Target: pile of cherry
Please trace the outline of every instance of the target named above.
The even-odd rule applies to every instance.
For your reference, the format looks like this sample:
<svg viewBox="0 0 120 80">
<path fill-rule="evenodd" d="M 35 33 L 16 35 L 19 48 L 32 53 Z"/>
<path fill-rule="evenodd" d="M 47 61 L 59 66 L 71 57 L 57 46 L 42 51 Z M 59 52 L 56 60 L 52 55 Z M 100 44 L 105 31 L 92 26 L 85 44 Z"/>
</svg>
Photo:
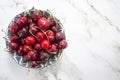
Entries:
<svg viewBox="0 0 120 80">
<path fill-rule="evenodd" d="M 57 22 L 51 15 L 47 16 L 46 16 L 38 10 L 37 10 L 32 13 L 19 16 L 15 21 L 11 22 L 10 26 L 9 27 L 10 34 L 9 39 L 10 39 L 9 46 L 9 50 L 11 51 L 15 51 L 17 54 L 18 55 L 23 57 L 24 61 L 29 62 L 29 64 L 33 67 L 35 67 L 39 65 L 40 64 L 42 64 L 49 60 L 50 56 L 58 54 L 58 51 L 61 50 L 65 49 L 67 47 L 67 43 L 65 39 L 65 35 L 64 34 L 60 29 Z"/>
</svg>

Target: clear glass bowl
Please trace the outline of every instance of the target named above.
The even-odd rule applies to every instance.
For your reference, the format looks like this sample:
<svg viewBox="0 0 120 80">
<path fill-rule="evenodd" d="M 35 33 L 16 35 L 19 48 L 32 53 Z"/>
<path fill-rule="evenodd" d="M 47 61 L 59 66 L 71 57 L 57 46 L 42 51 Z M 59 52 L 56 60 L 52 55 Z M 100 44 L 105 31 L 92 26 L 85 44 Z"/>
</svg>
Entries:
<svg viewBox="0 0 120 80">
<path fill-rule="evenodd" d="M 21 56 L 17 55 L 17 53 L 13 51 L 9 51 L 9 49 L 8 45 L 10 41 L 9 39 L 10 33 L 11 35 L 9 28 L 10 28 L 10 24 L 17 19 L 22 15 L 27 14 L 25 13 L 30 14 L 32 13 L 36 10 L 38 9 L 33 9 L 35 8 L 28 10 L 27 10 L 15 16 L 10 23 L 7 29 L 6 38 L 6 47 L 7 51 L 14 60 L 21 66 L 28 68 L 32 68 L 34 67 L 30 66 L 28 62 L 25 62 Z M 33 68 L 43 68 L 54 63 L 60 58 L 63 51 L 64 50 L 59 50 L 57 53 L 57 54 L 51 56 L 48 60 L 48 61 L 43 64 L 41 64 Z M 38 10 L 41 11 L 43 13 L 44 13 L 45 16 L 52 15 L 56 23 L 59 28 L 64 34 L 65 35 L 63 26 L 59 20 L 55 17 L 54 17 L 50 11 L 48 10 L 46 11 L 42 10 Z"/>
</svg>

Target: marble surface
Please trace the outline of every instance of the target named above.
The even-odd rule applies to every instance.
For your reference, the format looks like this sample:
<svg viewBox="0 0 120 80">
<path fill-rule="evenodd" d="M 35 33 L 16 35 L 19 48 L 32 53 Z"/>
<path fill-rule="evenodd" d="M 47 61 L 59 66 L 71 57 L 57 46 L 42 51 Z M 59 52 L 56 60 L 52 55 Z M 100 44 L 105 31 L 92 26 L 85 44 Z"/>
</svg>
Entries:
<svg viewBox="0 0 120 80">
<path fill-rule="evenodd" d="M 29 72 L 28 69 L 22 67 L 17 64 L 4 50 L 5 46 L 5 42 L 3 38 L 4 34 L 1 30 L 0 33 L 0 53 L 1 51 L 0 58 L 0 80 L 120 80 L 120 21 L 120 4 L 120 0 L 23 0 L 0 0 L 0 30 L 2 29 L 6 30 L 8 25 L 13 17 L 17 14 L 25 10 L 31 9 L 33 6 L 36 8 L 44 10 L 49 9 L 63 24 L 65 28 L 67 39 L 69 44 L 68 49 L 64 50 L 63 57 L 56 63 L 41 70 L 37 69 L 38 70 L 31 69 Z"/>
</svg>

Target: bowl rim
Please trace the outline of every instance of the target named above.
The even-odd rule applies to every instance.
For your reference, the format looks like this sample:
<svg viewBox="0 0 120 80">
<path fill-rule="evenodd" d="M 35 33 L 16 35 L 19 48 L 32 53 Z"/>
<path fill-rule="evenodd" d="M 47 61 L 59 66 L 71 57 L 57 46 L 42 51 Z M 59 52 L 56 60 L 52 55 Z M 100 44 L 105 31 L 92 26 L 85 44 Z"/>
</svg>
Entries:
<svg viewBox="0 0 120 80">
<path fill-rule="evenodd" d="M 61 29 L 59 29 L 63 32 L 64 36 L 64 38 L 66 41 L 65 30 L 62 23 L 61 24 L 60 20 L 59 20 L 47 9 L 48 10 L 44 10 L 32 8 L 33 9 L 29 9 L 24 11 L 20 13 L 15 16 L 14 15 L 14 19 L 13 17 L 9 24 L 6 30 L 5 39 L 6 37 L 5 41 L 6 43 L 6 47 L 7 51 L 17 64 L 18 64 L 23 67 L 28 68 L 37 69 L 41 69 L 53 64 L 58 61 L 58 59 L 62 56 L 63 50 L 59 50 L 57 53 L 57 56 L 55 56 L 56 58 L 54 62 L 54 60 L 52 61 L 51 59 L 47 59 L 49 60 L 44 63 L 46 64 L 40 64 L 38 65 L 40 66 L 36 67 L 29 66 L 28 62 L 23 61 L 23 58 L 21 56 L 17 55 L 17 53 L 13 51 L 9 51 L 9 49 L 8 45 L 10 41 L 9 38 L 10 33 L 9 29 L 12 22 L 16 20 L 15 19 L 20 17 L 20 15 L 25 14 L 23 13 L 28 12 L 33 11 L 33 12 L 37 10 L 41 11 L 46 12 L 54 18 L 54 20 L 57 20 L 58 22 L 58 24 Z"/>
</svg>

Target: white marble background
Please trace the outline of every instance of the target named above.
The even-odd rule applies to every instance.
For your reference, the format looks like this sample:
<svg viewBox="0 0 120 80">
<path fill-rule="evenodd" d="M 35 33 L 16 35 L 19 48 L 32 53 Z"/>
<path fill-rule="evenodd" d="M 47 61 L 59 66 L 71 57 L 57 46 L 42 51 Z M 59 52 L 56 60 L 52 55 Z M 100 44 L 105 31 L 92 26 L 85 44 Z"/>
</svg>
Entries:
<svg viewBox="0 0 120 80">
<path fill-rule="evenodd" d="M 63 56 L 63 58 L 57 63 L 42 70 L 30 70 L 30 72 L 25 68 L 22 67 L 15 63 L 15 62 L 4 50 L 5 46 L 5 42 L 3 38 L 4 34 L 1 30 L 0 33 L 0 80 L 120 80 L 120 21 L 120 0 L 0 0 L 0 30 L 2 29 L 6 29 L 9 23 L 14 16 L 23 11 L 31 8 L 34 6 L 39 9 L 47 9 L 51 10 L 56 17 L 60 19 L 64 26 L 65 27 L 67 39 L 69 44 L 68 48 L 64 51 Z"/>
</svg>

